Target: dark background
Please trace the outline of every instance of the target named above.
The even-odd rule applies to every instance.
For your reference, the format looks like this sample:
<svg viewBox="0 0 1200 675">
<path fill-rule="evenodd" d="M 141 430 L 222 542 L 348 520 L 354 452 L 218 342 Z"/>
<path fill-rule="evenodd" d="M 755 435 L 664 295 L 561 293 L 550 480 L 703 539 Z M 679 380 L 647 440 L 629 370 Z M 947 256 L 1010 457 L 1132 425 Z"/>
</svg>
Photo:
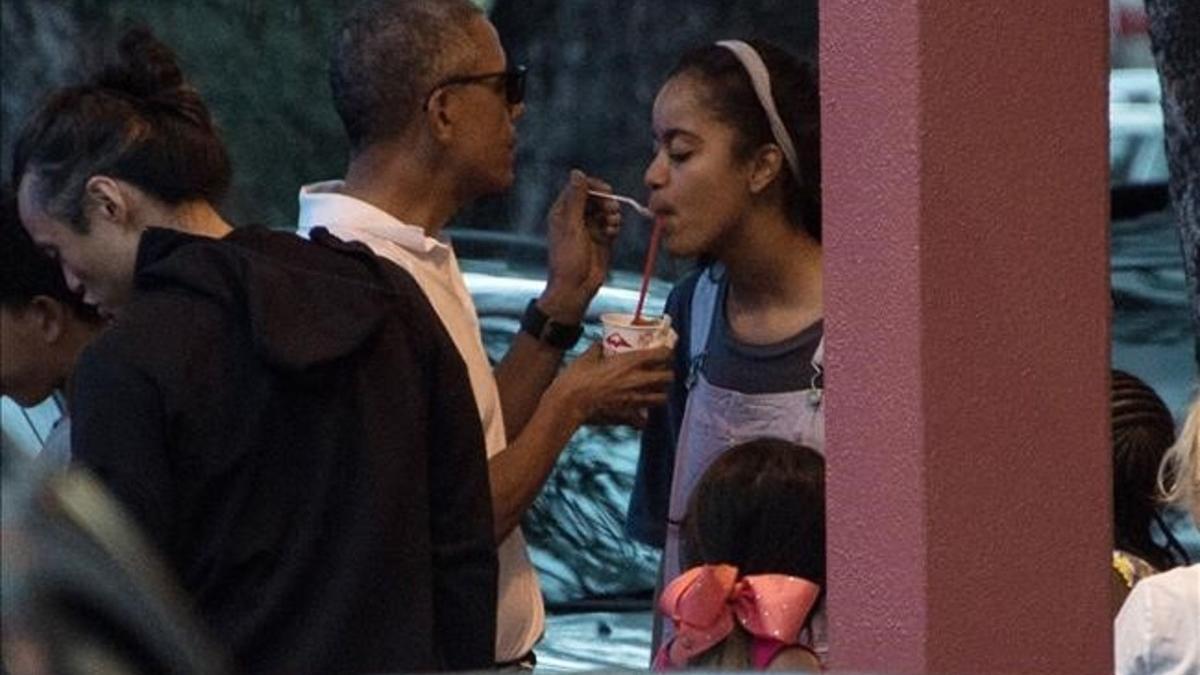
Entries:
<svg viewBox="0 0 1200 675">
<path fill-rule="evenodd" d="M 2 0 L 0 42 L 3 175 L 9 177 L 12 145 L 24 118 L 51 88 L 80 81 L 128 25 L 145 24 L 176 50 L 186 73 L 209 103 L 232 151 L 236 182 L 223 211 L 234 222 L 293 227 L 296 215 L 296 190 L 301 184 L 340 176 L 345 167 L 346 145 L 330 100 L 326 74 L 329 45 L 348 2 L 310 0 Z M 722 38 L 766 38 L 812 58 L 816 54 L 816 0 L 693 1 L 675 0 L 497 0 L 486 4 L 513 62 L 529 66 L 527 109 L 519 124 L 518 178 L 509 195 L 482 200 L 458 216 L 456 226 L 541 236 L 543 215 L 572 166 L 607 179 L 618 191 L 644 198 L 641 176 L 652 149 L 649 121 L 653 97 L 677 57 L 688 47 Z M 618 266 L 639 270 L 646 234 L 633 226 L 618 242 Z M 673 265 L 664 259 L 659 272 L 672 277 Z"/>
</svg>

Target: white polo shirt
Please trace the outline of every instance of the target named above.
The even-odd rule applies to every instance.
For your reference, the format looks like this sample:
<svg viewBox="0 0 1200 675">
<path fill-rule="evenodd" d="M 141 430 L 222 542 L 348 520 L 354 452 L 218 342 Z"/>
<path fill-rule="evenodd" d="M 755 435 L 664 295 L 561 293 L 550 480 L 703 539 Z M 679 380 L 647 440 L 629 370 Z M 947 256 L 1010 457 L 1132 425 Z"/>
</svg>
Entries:
<svg viewBox="0 0 1200 675">
<path fill-rule="evenodd" d="M 422 228 L 404 223 L 371 204 L 340 193 L 342 181 L 329 181 L 305 186 L 300 190 L 298 234 L 307 238 L 312 228 L 323 227 L 340 240 L 362 242 L 378 255 L 395 263 L 410 273 L 424 292 L 465 362 L 483 427 L 488 457 L 492 457 L 508 447 L 498 389 L 483 346 L 475 307 L 466 287 L 453 249 L 444 241 L 428 237 Z M 536 573 L 529 559 L 522 533 L 518 526 L 498 547 L 499 573 L 496 660 L 502 662 L 515 660 L 529 652 L 540 637 L 544 626 L 544 607 Z"/>
</svg>

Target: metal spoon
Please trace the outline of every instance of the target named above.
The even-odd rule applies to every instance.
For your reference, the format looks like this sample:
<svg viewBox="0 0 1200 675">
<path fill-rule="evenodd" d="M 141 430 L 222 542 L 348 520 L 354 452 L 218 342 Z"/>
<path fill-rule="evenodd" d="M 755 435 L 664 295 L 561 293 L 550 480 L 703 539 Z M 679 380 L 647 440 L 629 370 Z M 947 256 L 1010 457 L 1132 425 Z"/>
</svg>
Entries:
<svg viewBox="0 0 1200 675">
<path fill-rule="evenodd" d="M 588 190 L 589 195 L 612 200 L 626 204 L 634 209 L 640 215 L 647 218 L 653 218 L 654 214 L 651 210 L 634 199 L 626 196 L 601 192 L 593 190 Z"/>
</svg>

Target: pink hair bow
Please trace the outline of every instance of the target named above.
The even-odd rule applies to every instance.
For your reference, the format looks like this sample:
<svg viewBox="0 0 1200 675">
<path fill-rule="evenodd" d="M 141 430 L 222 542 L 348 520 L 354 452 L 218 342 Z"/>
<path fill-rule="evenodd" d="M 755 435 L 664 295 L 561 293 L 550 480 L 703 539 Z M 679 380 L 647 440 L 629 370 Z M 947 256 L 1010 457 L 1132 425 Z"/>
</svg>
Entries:
<svg viewBox="0 0 1200 675">
<path fill-rule="evenodd" d="M 677 634 L 670 644 L 667 655 L 671 663 L 681 665 L 725 639 L 733 629 L 735 619 L 750 634 L 787 643 L 795 642 L 820 592 L 820 587 L 811 581 L 782 574 L 750 575 L 739 579 L 737 567 L 729 565 L 702 565 L 688 570 L 669 583 L 662 594 L 659 604 L 660 610 L 674 622 Z"/>
</svg>

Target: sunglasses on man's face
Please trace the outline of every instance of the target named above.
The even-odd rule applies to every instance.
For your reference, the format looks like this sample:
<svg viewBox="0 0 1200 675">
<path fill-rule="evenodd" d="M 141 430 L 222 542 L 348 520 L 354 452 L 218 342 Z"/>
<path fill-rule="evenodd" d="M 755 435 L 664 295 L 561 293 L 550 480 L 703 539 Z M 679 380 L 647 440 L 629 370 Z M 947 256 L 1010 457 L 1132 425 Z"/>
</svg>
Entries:
<svg viewBox="0 0 1200 675">
<path fill-rule="evenodd" d="M 437 91 L 443 88 L 451 86 L 482 83 L 499 78 L 503 78 L 504 92 L 506 101 L 511 107 L 522 103 L 525 95 L 525 80 L 526 70 L 525 66 L 518 65 L 512 67 L 505 71 L 475 75 L 452 77 L 442 81 L 432 87 L 427 96 L 423 107 L 428 108 L 429 102 Z"/>
</svg>

